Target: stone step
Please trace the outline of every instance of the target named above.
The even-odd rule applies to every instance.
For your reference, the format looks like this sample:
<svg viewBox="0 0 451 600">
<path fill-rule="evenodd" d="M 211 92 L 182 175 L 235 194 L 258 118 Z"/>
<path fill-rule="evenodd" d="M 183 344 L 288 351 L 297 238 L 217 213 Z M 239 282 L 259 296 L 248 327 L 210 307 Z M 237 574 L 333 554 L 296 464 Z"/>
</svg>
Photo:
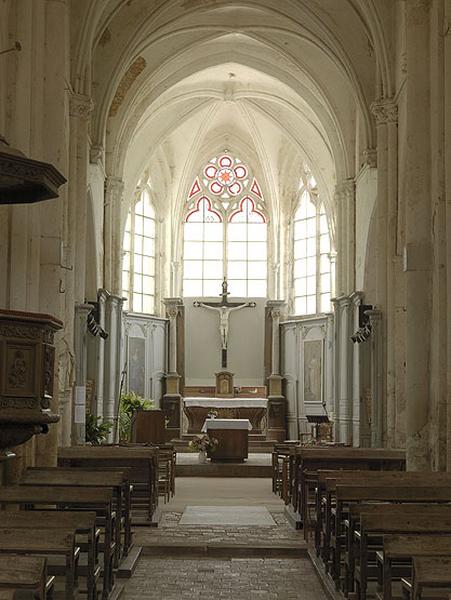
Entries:
<svg viewBox="0 0 451 600">
<path fill-rule="evenodd" d="M 176 467 L 176 476 L 181 477 L 228 477 L 267 478 L 271 478 L 272 474 L 272 467 L 269 465 L 252 465 L 244 463 L 210 463 L 202 464 L 178 464 Z"/>
<path fill-rule="evenodd" d="M 259 544 L 240 544 L 220 543 L 216 544 L 212 543 L 204 544 L 187 542 L 187 543 L 147 545 L 143 547 L 142 555 L 166 557 L 172 556 L 194 558 L 204 557 L 221 558 L 301 558 L 307 556 L 307 546 L 303 541 L 298 544 L 269 543 Z"/>
</svg>

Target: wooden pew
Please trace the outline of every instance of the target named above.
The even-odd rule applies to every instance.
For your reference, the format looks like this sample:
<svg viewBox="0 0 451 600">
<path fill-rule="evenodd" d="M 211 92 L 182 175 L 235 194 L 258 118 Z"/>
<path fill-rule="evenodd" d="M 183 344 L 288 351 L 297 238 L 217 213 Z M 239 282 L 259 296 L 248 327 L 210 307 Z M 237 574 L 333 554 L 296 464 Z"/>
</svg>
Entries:
<svg viewBox="0 0 451 600">
<path fill-rule="evenodd" d="M 97 600 L 97 583 L 100 573 L 97 551 L 100 531 L 96 527 L 96 512 L 58 511 L 57 515 L 54 511 L 2 511 L 0 519 L 1 527 L 15 529 L 35 530 L 44 529 L 64 529 L 73 531 L 79 536 L 86 538 L 86 543 L 76 537 L 76 545 L 82 549 L 86 549 L 87 555 L 87 563 L 86 568 L 78 566 L 79 573 L 85 576 L 87 581 L 87 595 L 90 600 Z"/>
<path fill-rule="evenodd" d="M 324 469 L 367 470 L 374 471 L 393 470 L 400 471 L 405 469 L 405 451 L 388 449 L 372 448 L 322 447 L 315 448 L 297 447 L 291 450 L 290 456 L 293 464 L 294 476 L 292 487 L 292 509 L 302 524 L 306 521 L 307 505 L 306 498 L 308 494 L 307 489 L 308 482 L 314 488 L 315 482 L 312 478 L 312 473 Z M 304 476 L 309 472 L 309 480 Z"/>
<path fill-rule="evenodd" d="M 404 518 L 414 518 L 418 514 L 426 514 L 431 518 L 431 522 L 449 514 L 450 505 L 444 504 L 429 504 L 403 503 L 399 504 L 387 503 L 374 503 L 370 504 L 358 504 L 350 506 L 347 522 L 345 559 L 345 573 L 343 591 L 347 594 L 354 589 L 355 567 L 356 561 L 360 554 L 360 543 L 361 535 L 360 520 L 362 514 L 368 515 L 373 515 L 384 522 L 386 515 L 388 519 L 399 519 L 400 523 L 404 523 Z M 418 536 L 424 532 L 416 532 Z M 380 576 L 383 569 L 378 570 Z M 374 551 L 374 539 L 372 550 Z M 379 554 L 379 563 L 381 555 Z"/>
<path fill-rule="evenodd" d="M 288 460 L 290 449 L 296 447 L 299 442 L 297 441 L 287 441 L 283 442 L 279 442 L 274 445 L 274 449 L 272 453 L 272 489 L 273 493 L 277 494 L 284 500 L 286 499 L 288 492 Z"/>
<path fill-rule="evenodd" d="M 74 487 L 26 486 L 0 486 L 0 506 L 15 505 L 37 508 L 41 507 L 46 510 L 69 510 L 74 509 L 95 511 L 98 519 L 102 519 L 104 534 L 103 555 L 104 553 L 103 597 L 106 599 L 114 584 L 113 560 L 115 543 L 113 534 L 115 514 L 112 507 L 113 495 L 112 491 L 106 488 L 78 488 L 74 494 Z"/>
<path fill-rule="evenodd" d="M 145 446 L 76 446 L 58 449 L 58 463 L 60 467 L 96 468 L 111 467 L 118 468 L 129 467 L 130 481 L 133 487 L 132 508 L 132 524 L 151 525 L 156 524 L 154 518 L 158 502 L 158 449 Z M 144 519 L 137 518 L 137 512 L 144 509 L 145 513 Z"/>
<path fill-rule="evenodd" d="M 132 499 L 133 487 L 130 482 L 130 468 L 126 467 L 117 468 L 113 467 L 104 466 L 102 467 L 29 467 L 26 472 L 50 472 L 54 471 L 76 473 L 78 478 L 88 472 L 94 474 L 86 480 L 91 483 L 86 487 L 91 487 L 92 479 L 95 479 L 95 473 L 101 472 L 104 473 L 120 473 L 123 480 L 123 491 L 122 495 L 123 501 L 124 540 L 122 547 L 124 556 L 127 556 L 133 544 L 133 532 L 131 527 L 132 519 Z M 103 487 L 101 484 L 97 487 Z"/>
<path fill-rule="evenodd" d="M 72 529 L 68 530 L 64 529 L 45 529 L 45 528 L 33 530 L 27 529 L 10 529 L 0 527 L 0 553 L 5 554 L 36 554 L 43 555 L 60 556 L 64 557 L 65 563 L 65 600 L 73 600 L 75 596 L 76 568 L 76 562 L 79 551 L 75 544 L 75 533 Z"/>
<path fill-rule="evenodd" d="M 383 551 L 377 552 L 376 557 L 380 565 L 379 572 L 378 586 L 382 591 L 382 598 L 385 600 L 392 600 L 393 565 L 401 561 L 405 562 L 408 561 L 410 565 L 408 568 L 409 572 L 406 576 L 411 576 L 411 564 L 413 557 L 436 557 L 451 556 L 451 535 L 444 534 L 439 536 L 426 534 L 407 534 L 401 535 L 392 534 L 383 536 Z"/>
<path fill-rule="evenodd" d="M 39 469 L 28 469 L 24 474 L 20 483 L 22 485 L 61 487 L 88 487 L 107 488 L 113 491 L 115 503 L 115 509 L 117 514 L 115 532 L 115 546 L 114 565 L 117 569 L 123 552 L 125 556 L 129 549 L 122 548 L 121 539 L 121 526 L 122 520 L 119 515 L 124 515 L 125 496 L 124 481 L 122 472 L 98 471 L 79 471 L 71 469 L 54 468 L 48 469 L 37 468 Z M 130 527 L 130 515 L 127 510 L 126 515 L 127 526 Z"/>
<path fill-rule="evenodd" d="M 0 600 L 2 593 L 8 590 L 26 591 L 31 592 L 36 600 L 46 600 L 47 594 L 53 590 L 54 577 L 47 577 L 47 559 L 43 557 L 0 554 Z"/>
<path fill-rule="evenodd" d="M 20 590 L 0 590 L 0 600 L 16 600 L 17 596 L 15 592 Z"/>
<path fill-rule="evenodd" d="M 432 512 L 428 512 L 428 509 L 423 509 L 419 515 L 417 510 L 403 516 L 399 514 L 389 514 L 385 509 L 381 519 L 381 513 L 362 513 L 360 519 L 360 539 L 359 566 L 355 568 L 354 577 L 357 596 L 360 600 L 365 600 L 366 596 L 368 576 L 368 547 L 370 538 L 386 534 L 403 533 L 451 534 L 451 506 L 442 506 L 438 516 L 437 508 Z M 447 488 L 448 495 L 451 499 L 451 488 Z M 392 491 L 399 491 L 399 487 Z"/>
<path fill-rule="evenodd" d="M 371 487 L 382 484 L 386 482 L 391 485 L 405 483 L 409 485 L 420 486 L 442 484 L 451 484 L 451 473 L 394 472 L 388 471 L 373 472 L 369 471 L 318 471 L 318 477 L 316 502 L 317 518 L 315 537 L 315 543 L 322 542 L 321 555 L 326 563 L 329 558 L 331 533 L 332 535 L 333 509 L 337 485 L 345 483 L 349 485 L 364 485 Z M 335 532 L 335 537 L 339 541 L 341 532 Z M 321 533 L 320 528 L 322 529 L 322 538 Z"/>
<path fill-rule="evenodd" d="M 419 557 L 415 556 L 413 559 L 412 581 L 402 579 L 403 587 L 403 595 L 405 599 L 421 600 L 424 591 L 428 589 L 433 590 L 439 589 L 441 593 L 441 597 L 447 597 L 451 592 L 451 557 Z"/>
</svg>

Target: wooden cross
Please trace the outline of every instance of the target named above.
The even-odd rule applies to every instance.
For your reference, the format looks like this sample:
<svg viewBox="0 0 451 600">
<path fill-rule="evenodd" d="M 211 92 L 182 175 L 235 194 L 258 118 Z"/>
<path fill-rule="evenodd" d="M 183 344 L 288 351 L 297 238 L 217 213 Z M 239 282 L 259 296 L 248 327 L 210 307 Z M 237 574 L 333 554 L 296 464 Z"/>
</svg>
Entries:
<svg viewBox="0 0 451 600">
<path fill-rule="evenodd" d="M 221 364 L 222 368 L 227 368 L 227 358 L 228 338 L 229 316 L 231 312 L 248 307 L 255 307 L 257 303 L 253 302 L 241 303 L 229 302 L 227 297 L 229 296 L 227 279 L 224 277 L 222 287 L 221 302 L 207 302 L 205 303 L 196 301 L 192 304 L 196 307 L 202 307 L 211 310 L 218 311 L 220 320 L 219 325 L 222 349 L 222 359 Z"/>
</svg>

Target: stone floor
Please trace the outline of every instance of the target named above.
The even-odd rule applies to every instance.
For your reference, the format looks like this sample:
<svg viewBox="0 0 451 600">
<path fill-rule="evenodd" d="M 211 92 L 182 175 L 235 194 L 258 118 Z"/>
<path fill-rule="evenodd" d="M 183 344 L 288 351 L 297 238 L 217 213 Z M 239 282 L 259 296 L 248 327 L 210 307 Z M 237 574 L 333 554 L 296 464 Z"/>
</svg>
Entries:
<svg viewBox="0 0 451 600">
<path fill-rule="evenodd" d="M 138 527 L 135 531 L 135 543 L 143 546 L 143 552 L 134 575 L 126 584 L 123 599 L 128 600 L 200 600 L 204 598 L 243 600 L 326 600 L 326 596 L 307 556 L 301 532 L 293 530 L 285 519 L 282 502 L 271 492 L 271 480 L 260 479 L 176 478 L 176 497 L 163 507 L 159 528 Z M 183 524 L 182 516 L 196 514 L 196 524 Z M 245 524 L 227 524 L 237 510 L 243 513 L 238 521 Z M 270 517 L 263 522 L 254 517 L 264 513 Z M 245 512 L 239 505 L 247 507 Z"/>
<path fill-rule="evenodd" d="M 194 560 L 189 558 L 171 559 L 163 559 L 142 557 L 133 577 L 127 585 L 123 598 L 127 600 L 200 600 L 206 598 L 232 600 L 325 600 L 325 595 L 311 564 L 308 559 L 209 559 L 200 559 Z"/>
</svg>

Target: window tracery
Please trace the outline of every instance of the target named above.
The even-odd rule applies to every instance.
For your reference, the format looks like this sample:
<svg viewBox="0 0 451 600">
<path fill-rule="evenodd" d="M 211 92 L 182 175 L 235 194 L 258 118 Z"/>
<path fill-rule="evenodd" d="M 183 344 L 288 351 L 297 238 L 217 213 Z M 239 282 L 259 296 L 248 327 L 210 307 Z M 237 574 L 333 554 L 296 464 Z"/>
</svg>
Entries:
<svg viewBox="0 0 451 600">
<path fill-rule="evenodd" d="M 260 185 L 251 172 L 250 168 L 239 159 L 225 153 L 211 159 L 201 170 L 194 182 L 188 195 L 184 223 L 183 296 L 217 296 L 224 275 L 228 280 L 230 293 L 234 296 L 255 297 L 266 297 L 267 291 L 267 214 Z"/>
<path fill-rule="evenodd" d="M 151 314 L 155 312 L 155 260 L 156 226 L 155 213 L 148 188 L 144 188 L 140 193 L 136 202 L 129 212 L 126 224 L 123 241 L 122 284 L 122 293 L 127 300 L 124 304 L 124 309 L 135 312 Z"/>
<path fill-rule="evenodd" d="M 324 205 L 319 195 L 315 179 L 306 164 L 303 169 L 299 190 L 300 200 L 294 217 L 293 236 L 293 250 L 294 266 L 293 270 L 294 290 L 294 308 L 295 314 L 304 315 L 331 312 L 331 245 L 328 221 Z"/>
</svg>

